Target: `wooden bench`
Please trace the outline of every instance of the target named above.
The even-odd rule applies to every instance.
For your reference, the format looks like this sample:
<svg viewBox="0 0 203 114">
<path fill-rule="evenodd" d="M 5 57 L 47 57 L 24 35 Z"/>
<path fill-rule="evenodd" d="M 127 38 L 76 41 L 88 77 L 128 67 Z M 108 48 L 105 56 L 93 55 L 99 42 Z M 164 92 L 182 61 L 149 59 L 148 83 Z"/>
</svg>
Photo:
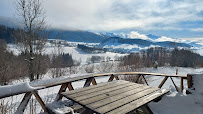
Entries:
<svg viewBox="0 0 203 114">
<path fill-rule="evenodd" d="M 116 80 L 118 81 L 114 81 L 97 85 L 84 88 L 61 93 L 63 96 L 81 105 L 86 108 L 88 112 L 95 113 L 99 113 L 104 114 L 102 113 L 113 114 L 122 114 L 132 112 L 139 108 L 141 108 L 143 112 L 148 113 L 153 113 L 147 105 L 150 102 L 154 100 L 159 97 L 160 97 L 169 92 L 168 90 L 161 90 L 160 88 L 156 88 L 130 82 L 121 80 Z"/>
</svg>

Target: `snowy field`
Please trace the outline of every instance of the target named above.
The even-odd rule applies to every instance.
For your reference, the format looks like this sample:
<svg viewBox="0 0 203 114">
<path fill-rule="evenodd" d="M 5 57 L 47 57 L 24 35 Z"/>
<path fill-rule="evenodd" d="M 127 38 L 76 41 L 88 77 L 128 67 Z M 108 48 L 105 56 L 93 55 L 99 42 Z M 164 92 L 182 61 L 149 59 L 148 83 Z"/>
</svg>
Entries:
<svg viewBox="0 0 203 114">
<path fill-rule="evenodd" d="M 178 69 L 178 75 L 196 74 L 200 74 L 195 79 L 195 86 L 196 90 L 191 92 L 193 94 L 185 94 L 187 86 L 186 80 L 184 83 L 184 93 L 176 92 L 176 91 L 170 79 L 168 79 L 162 88 L 171 90 L 170 92 L 162 98 L 162 100 L 156 103 L 154 102 L 150 103 L 149 106 L 155 114 L 202 114 L 203 112 L 203 83 L 203 68 L 195 69 L 191 68 L 173 67 L 159 67 L 158 69 L 150 68 L 144 68 L 137 70 L 143 72 L 155 73 L 170 74 L 176 74 L 176 69 Z M 43 76 L 41 80 L 37 80 L 33 82 L 28 83 L 28 79 L 18 80 L 12 82 L 11 84 L 18 84 L 18 86 L 0 87 L 0 95 L 18 91 L 27 91 L 32 90 L 35 86 L 56 81 L 58 81 L 74 77 L 85 75 L 87 74 L 84 69 L 86 65 L 87 58 L 94 56 L 110 57 L 113 61 L 116 55 L 119 57 L 127 54 L 122 54 L 107 52 L 106 53 L 90 54 L 82 51 L 75 47 L 69 47 L 67 46 L 62 48 L 61 52 L 72 54 L 73 59 L 81 62 L 81 65 L 77 67 L 74 67 L 75 71 L 74 70 L 75 74 L 66 73 L 64 76 L 52 79 L 51 71 L 49 71 Z M 64 108 L 64 110 L 71 110 L 71 108 L 66 106 L 72 103 L 72 102 L 64 98 L 60 101 L 56 103 L 54 101 L 60 87 L 61 86 L 57 86 L 49 88 L 38 91 L 40 96 L 48 107 L 59 107 Z M 20 103 L 23 97 L 22 93 L 21 95 L 13 96 L 14 97 L 5 98 L 0 100 L 0 106 L 1 110 L 7 110 L 7 113 L 13 114 L 17 107 Z M 107 63 L 109 64 L 103 63 L 97 63 L 93 64 L 95 69 L 94 68 L 94 73 L 105 72 L 116 72 L 120 70 L 117 67 L 117 63 L 112 61 Z M 33 113 L 30 110 L 31 108 L 34 113 L 40 113 L 42 110 L 40 105 L 33 96 L 29 103 L 25 112 L 27 114 Z M 145 76 L 150 86 L 157 87 L 163 79 L 163 77 L 153 76 Z M 54 54 L 55 48 L 48 43 L 44 51 L 42 51 L 46 54 Z M 83 87 L 85 80 L 74 82 L 72 84 L 74 89 L 78 89 Z M 17 56 L 20 52 L 17 46 L 9 44 L 8 47 L 9 50 L 14 52 Z M 99 83 L 107 82 L 109 77 L 99 77 L 101 78 L 96 78 L 96 82 Z M 173 78 L 178 87 L 180 87 L 180 78 Z M 101 67 L 101 64 L 112 67 L 106 69 Z M 55 110 L 59 113 L 65 113 L 59 111 Z"/>
</svg>

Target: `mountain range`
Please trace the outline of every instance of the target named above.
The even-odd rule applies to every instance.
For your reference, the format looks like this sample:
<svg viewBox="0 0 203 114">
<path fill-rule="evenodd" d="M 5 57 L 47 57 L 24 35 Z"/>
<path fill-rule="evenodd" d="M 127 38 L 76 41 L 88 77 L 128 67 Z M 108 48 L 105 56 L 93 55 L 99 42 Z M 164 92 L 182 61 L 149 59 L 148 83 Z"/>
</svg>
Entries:
<svg viewBox="0 0 203 114">
<path fill-rule="evenodd" d="M 105 33 L 96 33 L 87 31 L 79 30 L 67 30 L 55 29 L 51 29 L 47 31 L 51 32 L 50 33 L 50 35 L 49 39 L 57 39 L 56 36 L 58 34 L 60 35 L 60 39 L 63 40 L 74 42 L 94 43 L 100 43 L 100 47 L 104 47 L 111 48 L 116 46 L 116 48 L 126 48 L 126 46 L 131 48 L 142 47 L 142 48 L 147 47 L 155 46 L 168 47 L 172 47 L 176 46 L 181 47 L 189 47 L 187 48 L 196 47 L 202 47 L 202 45 L 198 44 L 198 43 L 180 39 L 175 38 L 171 38 L 164 36 L 158 36 L 150 34 L 146 35 L 147 34 L 142 34 L 136 31 L 132 31 L 129 33 L 118 33 L 120 34 L 107 32 Z M 14 39 L 12 34 L 15 30 L 14 29 L 18 27 L 12 23 L 14 22 L 9 22 L 12 20 L 1 18 L 0 16 L 0 24 L 5 24 L 0 27 L 4 29 L 0 29 L 0 39 L 3 39 L 7 41 L 9 37 L 9 43 L 11 43 L 12 39 Z M 6 27 L 1 27 L 4 26 Z M 10 30 L 11 32 L 8 31 Z"/>
</svg>

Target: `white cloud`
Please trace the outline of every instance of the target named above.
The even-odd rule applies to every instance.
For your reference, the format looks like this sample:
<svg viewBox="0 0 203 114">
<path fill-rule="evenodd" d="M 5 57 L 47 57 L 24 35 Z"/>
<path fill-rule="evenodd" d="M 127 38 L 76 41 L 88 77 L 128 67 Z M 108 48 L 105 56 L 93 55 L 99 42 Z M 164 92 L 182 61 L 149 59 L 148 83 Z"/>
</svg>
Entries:
<svg viewBox="0 0 203 114">
<path fill-rule="evenodd" d="M 149 40 L 153 40 L 149 38 L 144 34 L 141 34 L 135 31 L 131 31 L 133 32 L 130 32 L 130 34 L 127 34 L 128 38 L 134 39 L 138 39 L 136 38 L 140 39 Z"/>
<path fill-rule="evenodd" d="M 155 41 L 159 42 L 168 41 L 175 42 L 176 40 L 175 39 L 164 36 L 159 37 L 161 38 L 155 39 Z"/>
<path fill-rule="evenodd" d="M 198 32 L 203 32 L 203 28 L 195 28 L 190 30 Z"/>
<path fill-rule="evenodd" d="M 122 0 L 118 1 L 114 0 L 65 0 L 56 1 L 54 0 L 50 0 L 45 3 L 46 5 L 47 12 L 49 19 L 53 24 L 53 26 L 64 27 L 69 27 L 88 30 L 105 31 L 111 31 L 115 30 L 135 28 L 142 29 L 162 29 L 160 28 L 169 29 L 174 29 L 179 30 L 182 28 L 177 27 L 177 23 L 184 21 L 190 21 L 203 20 L 202 18 L 196 14 L 203 10 L 202 5 L 203 7 L 203 2 L 200 0 L 183 0 L 179 1 L 165 0 Z"/>
<path fill-rule="evenodd" d="M 142 30 L 163 30 L 161 29 L 170 30 L 180 30 L 185 29 L 178 23 L 188 21 L 203 21 L 202 15 L 197 15 L 203 11 L 203 0 L 45 0 L 44 3 L 44 7 L 47 12 L 48 23 L 49 21 L 53 27 L 62 28 L 71 28 L 87 30 L 100 31 L 111 31 L 134 28 Z M 11 5 L 13 0 L 7 0 L 11 2 L 8 3 L 4 1 L 0 1 L 0 7 L 2 3 L 3 4 L 0 9 L 5 12 L 0 12 L 0 16 L 9 13 L 11 9 Z M 8 7 L 6 9 L 2 6 Z M 199 30 L 202 30 L 201 26 Z"/>
</svg>

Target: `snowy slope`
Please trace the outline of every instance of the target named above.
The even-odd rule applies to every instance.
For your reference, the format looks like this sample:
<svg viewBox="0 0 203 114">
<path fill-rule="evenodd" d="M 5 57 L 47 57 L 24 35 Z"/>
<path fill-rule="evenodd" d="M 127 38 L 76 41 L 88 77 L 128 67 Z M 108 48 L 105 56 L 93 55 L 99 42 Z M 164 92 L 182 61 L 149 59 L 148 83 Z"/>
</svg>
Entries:
<svg viewBox="0 0 203 114">
<path fill-rule="evenodd" d="M 93 56 L 98 56 L 106 58 L 106 57 L 110 57 L 112 61 L 113 59 L 114 61 L 114 57 L 117 56 L 123 56 L 127 54 L 122 54 L 109 52 L 103 53 L 90 53 L 84 52 L 76 47 L 70 47 L 66 46 L 62 48 L 62 51 L 63 53 L 67 53 L 71 54 L 74 60 L 80 61 L 81 64 L 85 64 L 88 58 L 91 58 Z M 54 53 L 54 49 L 56 48 L 53 47 L 46 47 L 44 53 L 46 54 L 50 54 L 50 55 Z"/>
</svg>

